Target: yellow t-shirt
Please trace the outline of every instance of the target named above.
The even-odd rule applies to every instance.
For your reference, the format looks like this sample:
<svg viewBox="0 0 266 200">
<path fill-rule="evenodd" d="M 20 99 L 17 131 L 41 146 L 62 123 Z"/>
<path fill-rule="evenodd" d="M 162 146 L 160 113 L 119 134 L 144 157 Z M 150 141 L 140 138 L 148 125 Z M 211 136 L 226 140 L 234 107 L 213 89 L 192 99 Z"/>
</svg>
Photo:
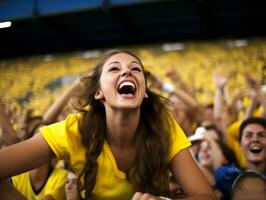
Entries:
<svg viewBox="0 0 266 200">
<path fill-rule="evenodd" d="M 49 195 L 50 195 L 56 200 L 64 200 L 66 199 L 65 190 L 65 185 L 67 178 L 68 171 L 60 168 L 53 168 L 53 169 L 45 184 L 37 194 L 34 191 L 31 184 L 30 177 L 30 172 L 26 172 L 16 176 L 12 177 L 12 181 L 15 188 L 21 193 L 29 200 L 41 200 L 44 196 Z"/>
<path fill-rule="evenodd" d="M 226 131 L 227 131 L 227 140 L 226 142 L 228 145 L 234 152 L 236 156 L 241 167 L 245 167 L 246 163 L 246 162 L 243 151 L 242 150 L 240 146 L 239 137 L 239 130 L 241 123 L 241 121 L 239 120 L 234 122 L 229 126 L 228 127 Z"/>
<path fill-rule="evenodd" d="M 67 161 L 73 168 L 78 175 L 80 174 L 84 167 L 85 163 L 85 149 L 81 142 L 81 138 L 78 127 L 78 122 L 81 117 L 81 114 L 70 114 L 64 121 L 60 122 L 47 126 L 41 128 L 40 130 L 42 135 L 45 139 L 55 154 L 59 159 L 63 159 Z M 115 200 L 119 199 L 124 200 L 130 200 L 133 195 L 133 189 L 131 184 L 126 179 L 126 174 L 122 171 L 119 170 L 117 164 L 113 155 L 107 143 L 105 141 L 102 151 L 99 156 L 97 160 L 98 164 L 98 170 L 96 178 L 96 183 L 94 188 L 92 192 L 95 200 Z M 173 143 L 172 148 L 169 155 L 169 160 L 173 158 L 175 154 L 181 150 L 186 148 L 190 146 L 190 143 L 181 129 L 174 121 L 176 127 L 172 127 L 172 133 Z"/>
</svg>

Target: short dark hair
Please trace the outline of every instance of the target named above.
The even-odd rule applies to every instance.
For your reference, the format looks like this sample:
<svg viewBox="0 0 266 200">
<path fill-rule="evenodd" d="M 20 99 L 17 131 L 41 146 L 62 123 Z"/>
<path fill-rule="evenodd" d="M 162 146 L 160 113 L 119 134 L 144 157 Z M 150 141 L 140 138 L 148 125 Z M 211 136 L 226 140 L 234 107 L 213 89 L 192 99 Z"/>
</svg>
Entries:
<svg viewBox="0 0 266 200">
<path fill-rule="evenodd" d="M 261 125 L 266 131 L 266 119 L 257 117 L 251 117 L 247 119 L 242 122 L 239 129 L 239 142 L 241 142 L 241 137 L 242 139 L 243 132 L 246 126 L 247 126 L 251 124 L 256 124 Z"/>
</svg>

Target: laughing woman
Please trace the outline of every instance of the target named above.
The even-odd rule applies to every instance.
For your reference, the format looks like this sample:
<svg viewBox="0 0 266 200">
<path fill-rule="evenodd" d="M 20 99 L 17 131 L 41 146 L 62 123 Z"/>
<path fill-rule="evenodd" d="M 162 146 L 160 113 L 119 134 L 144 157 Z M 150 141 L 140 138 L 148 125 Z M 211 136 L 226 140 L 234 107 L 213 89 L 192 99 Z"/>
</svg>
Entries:
<svg viewBox="0 0 266 200">
<path fill-rule="evenodd" d="M 102 58 L 91 74 L 82 78 L 86 95 L 79 100 L 80 108 L 89 107 L 89 109 L 80 109 L 79 113 L 70 115 L 62 122 L 42 127 L 39 134 L 28 140 L 4 149 L 0 151 L 0 178 L 4 179 L 13 175 L 29 170 L 45 163 L 56 156 L 60 159 L 66 160 L 79 176 L 82 185 L 80 198 L 99 200 L 113 200 L 117 199 L 130 200 L 150 200 L 162 199 L 166 197 L 171 198 L 169 190 L 169 171 L 174 176 L 186 194 L 188 199 L 216 199 L 214 193 L 188 151 L 190 144 L 182 131 L 170 115 L 167 108 L 167 102 L 162 98 L 148 89 L 143 66 L 138 57 L 128 51 L 118 50 L 108 53 Z"/>
</svg>

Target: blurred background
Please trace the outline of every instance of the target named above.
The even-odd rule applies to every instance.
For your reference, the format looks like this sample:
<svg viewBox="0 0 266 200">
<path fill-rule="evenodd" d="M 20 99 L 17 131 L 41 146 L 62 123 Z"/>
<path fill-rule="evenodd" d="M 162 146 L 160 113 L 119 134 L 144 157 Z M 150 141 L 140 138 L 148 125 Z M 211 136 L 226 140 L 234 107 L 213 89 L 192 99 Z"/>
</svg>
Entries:
<svg viewBox="0 0 266 200">
<path fill-rule="evenodd" d="M 0 94 L 3 100 L 10 108 L 25 107 L 33 107 L 37 114 L 41 114 L 75 78 L 89 70 L 95 63 L 98 57 L 105 49 L 122 48 L 131 49 L 141 57 L 145 66 L 151 71 L 159 75 L 162 80 L 171 82 L 166 75 L 167 70 L 174 68 L 186 84 L 191 85 L 196 89 L 196 96 L 198 101 L 205 105 L 213 101 L 215 86 L 212 82 L 213 73 L 227 74 L 234 71 L 234 75 L 228 84 L 232 96 L 240 92 L 245 93 L 247 85 L 241 74 L 247 72 L 261 84 L 262 90 L 266 80 L 266 1 L 262 0 L 44 0 L 0 0 L 0 36 L 1 40 L 0 51 Z"/>
</svg>

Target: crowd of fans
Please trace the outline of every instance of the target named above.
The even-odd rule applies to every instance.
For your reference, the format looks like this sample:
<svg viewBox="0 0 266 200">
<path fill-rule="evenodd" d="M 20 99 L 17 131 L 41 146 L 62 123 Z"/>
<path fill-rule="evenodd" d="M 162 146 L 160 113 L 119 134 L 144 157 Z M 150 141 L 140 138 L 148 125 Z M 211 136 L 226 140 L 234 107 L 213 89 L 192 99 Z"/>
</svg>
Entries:
<svg viewBox="0 0 266 200">
<path fill-rule="evenodd" d="M 259 42 L 254 39 L 246 47 L 236 48 L 229 48 L 221 43 L 201 43 L 195 44 L 187 43 L 184 50 L 179 52 L 163 52 L 158 48 L 150 48 L 136 50 L 146 65 L 146 73 L 149 87 L 166 98 L 172 103 L 170 109 L 175 119 L 184 131 L 192 144 L 190 148 L 191 152 L 208 181 L 216 193 L 219 199 L 238 199 L 242 196 L 248 195 L 257 199 L 265 199 L 266 191 L 266 95 L 263 87 L 266 82 L 266 42 Z M 0 72 L 3 78 L 0 82 L 0 144 L 2 148 L 33 136 L 37 129 L 44 124 L 50 124 L 64 119 L 66 115 L 75 112 L 74 105 L 72 101 L 75 90 L 81 91 L 78 79 L 70 84 L 65 85 L 59 89 L 51 90 L 47 89 L 47 85 L 57 79 L 67 76 L 78 76 L 89 72 L 95 62 L 94 58 L 84 59 L 70 55 L 66 56 L 59 56 L 48 61 L 44 61 L 39 57 L 2 62 Z M 53 199 L 78 199 L 77 190 L 77 178 L 71 169 L 64 163 L 55 161 L 28 173 L 28 177 L 19 179 L 20 175 L 10 178 L 11 182 L 20 192 L 26 196 L 30 186 L 25 189 L 21 188 L 29 178 L 33 191 L 33 196 L 44 195 L 49 196 Z M 172 177 L 169 184 L 174 197 L 179 198 L 186 195 Z M 47 182 L 48 178 L 55 176 L 56 181 Z M 248 181 L 252 182 L 252 187 L 247 187 Z M 45 184 L 53 187 L 45 189 Z"/>
</svg>

